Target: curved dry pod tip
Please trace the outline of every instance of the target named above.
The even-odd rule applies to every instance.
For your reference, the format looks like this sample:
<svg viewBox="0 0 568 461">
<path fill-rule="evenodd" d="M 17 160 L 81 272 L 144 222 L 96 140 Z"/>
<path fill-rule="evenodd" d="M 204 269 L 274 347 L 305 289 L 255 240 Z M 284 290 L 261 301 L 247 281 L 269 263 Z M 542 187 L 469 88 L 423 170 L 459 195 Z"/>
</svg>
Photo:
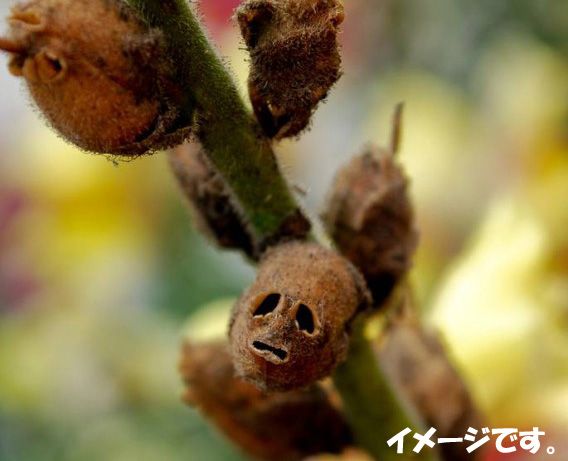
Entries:
<svg viewBox="0 0 568 461">
<path fill-rule="evenodd" d="M 365 278 L 373 296 L 375 306 L 380 307 L 389 296 L 398 282 L 404 278 L 412 266 L 412 259 L 418 243 L 418 234 L 415 226 L 413 206 L 409 194 L 408 181 L 402 167 L 397 161 L 393 152 L 372 146 L 368 146 L 363 153 L 355 157 L 338 172 L 329 194 L 327 207 L 322 217 L 326 228 L 341 253 L 359 269 Z"/>
</svg>

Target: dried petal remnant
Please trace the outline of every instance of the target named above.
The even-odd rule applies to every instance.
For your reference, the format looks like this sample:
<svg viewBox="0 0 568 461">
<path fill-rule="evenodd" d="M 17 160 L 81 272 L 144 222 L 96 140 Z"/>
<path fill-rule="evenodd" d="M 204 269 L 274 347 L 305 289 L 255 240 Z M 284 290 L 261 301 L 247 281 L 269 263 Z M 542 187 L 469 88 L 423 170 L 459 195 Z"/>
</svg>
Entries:
<svg viewBox="0 0 568 461">
<path fill-rule="evenodd" d="M 0 40 L 0 49 L 11 53 L 9 68 L 12 74 L 23 77 L 36 104 L 52 126 L 65 138 L 83 149 L 94 152 L 135 155 L 174 144 L 188 135 L 188 118 L 172 105 L 175 84 L 170 81 L 170 65 L 164 57 L 166 53 L 159 33 L 146 27 L 123 2 L 116 0 L 29 0 L 15 6 L 9 19 L 10 27 L 8 37 Z"/>
<path fill-rule="evenodd" d="M 317 453 L 339 453 L 350 441 L 351 435 L 341 413 L 335 408 L 326 392 L 316 385 L 305 390 L 283 393 L 265 394 L 252 384 L 237 377 L 227 345 L 222 342 L 198 345 L 185 344 L 180 369 L 186 384 L 185 400 L 189 404 L 198 408 L 209 418 L 235 443 L 254 457 L 271 461 L 296 461 Z"/>
<path fill-rule="evenodd" d="M 249 78 L 249 93 L 257 118 L 268 137 L 280 138 L 295 136 L 307 127 L 314 109 L 340 77 L 341 60 L 337 36 L 344 17 L 343 4 L 338 0 L 247 0 L 238 9 L 236 14 L 242 33 L 251 56 L 251 72 Z"/>
<path fill-rule="evenodd" d="M 348 329 L 351 321 L 358 311 L 367 307 L 370 301 L 364 281 L 356 269 L 345 258 L 314 243 L 293 242 L 280 245 L 268 250 L 261 261 L 256 280 L 235 306 L 230 327 L 230 337 L 237 373 L 262 388 L 273 390 L 288 390 L 305 386 L 325 377 L 345 358 L 348 345 Z"/>
<path fill-rule="evenodd" d="M 409 271 L 417 242 L 417 233 L 415 228 L 413 208 L 408 193 L 408 182 L 401 167 L 397 163 L 392 153 L 371 146 L 365 153 L 352 159 L 337 175 L 329 199 L 328 208 L 324 215 L 324 221 L 328 230 L 342 253 L 362 272 L 373 295 L 375 304 L 380 305 L 391 292 L 396 283 Z"/>
</svg>

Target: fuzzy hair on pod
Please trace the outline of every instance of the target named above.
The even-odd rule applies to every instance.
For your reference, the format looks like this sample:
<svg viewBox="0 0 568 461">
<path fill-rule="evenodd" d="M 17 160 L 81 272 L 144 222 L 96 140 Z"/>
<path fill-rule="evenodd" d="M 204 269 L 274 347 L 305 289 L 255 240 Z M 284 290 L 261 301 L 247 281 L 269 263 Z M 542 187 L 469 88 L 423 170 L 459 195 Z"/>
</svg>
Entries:
<svg viewBox="0 0 568 461">
<path fill-rule="evenodd" d="M 7 38 L 0 38 L 0 49 L 11 54 L 9 68 L 12 74 L 24 78 L 33 100 L 50 125 L 65 139 L 86 151 L 131 156 L 139 155 L 178 144 L 189 136 L 193 115 L 191 110 L 177 108 L 174 102 L 179 91 L 173 79 L 172 63 L 167 59 L 167 52 L 161 33 L 148 27 L 137 18 L 126 2 L 119 0 L 26 0 L 16 5 L 8 19 L 10 27 Z"/>
<path fill-rule="evenodd" d="M 397 163 L 393 153 L 389 151 L 370 146 L 360 155 L 353 158 L 337 175 L 329 195 L 327 209 L 323 215 L 324 224 L 342 254 L 358 268 L 365 278 L 373 296 L 374 306 L 380 306 L 391 293 L 397 282 L 405 276 L 411 267 L 413 257 L 418 241 L 418 235 L 415 227 L 413 207 L 408 192 L 408 181 L 401 166 Z"/>
<path fill-rule="evenodd" d="M 363 279 L 355 267 L 340 255 L 317 244 L 304 242 L 290 242 L 268 249 L 261 260 L 255 281 L 234 306 L 229 332 L 232 351 L 237 373 L 262 389 L 274 391 L 284 391 L 304 387 L 330 375 L 334 368 L 345 359 L 349 341 L 348 333 L 351 321 L 358 312 L 370 305 L 370 297 Z"/>
<path fill-rule="evenodd" d="M 230 192 L 221 176 L 209 162 L 200 145 L 196 143 L 186 143 L 169 152 L 169 159 L 172 170 L 191 208 L 192 214 L 199 230 L 223 248 L 236 249 L 243 251 L 251 260 L 256 258 L 252 239 L 244 224 L 240 214 L 235 207 Z"/>
<path fill-rule="evenodd" d="M 228 346 L 225 342 L 184 345 L 180 368 L 186 387 L 184 399 L 188 404 L 197 408 L 220 428 L 222 432 L 244 451 L 258 459 L 270 461 L 300 461 L 311 455 L 322 453 L 338 453 L 352 441 L 350 431 L 340 411 L 336 408 L 327 392 L 321 386 L 313 386 L 305 390 L 282 393 L 264 393 L 252 384 L 236 376 Z"/>
<path fill-rule="evenodd" d="M 268 137 L 279 139 L 297 135 L 308 126 L 311 116 L 319 102 L 326 97 L 330 89 L 340 77 L 341 60 L 338 41 L 339 26 L 344 21 L 344 9 L 340 0 L 245 0 L 235 13 L 251 58 L 251 68 L 248 82 L 250 98 L 259 123 Z"/>
</svg>

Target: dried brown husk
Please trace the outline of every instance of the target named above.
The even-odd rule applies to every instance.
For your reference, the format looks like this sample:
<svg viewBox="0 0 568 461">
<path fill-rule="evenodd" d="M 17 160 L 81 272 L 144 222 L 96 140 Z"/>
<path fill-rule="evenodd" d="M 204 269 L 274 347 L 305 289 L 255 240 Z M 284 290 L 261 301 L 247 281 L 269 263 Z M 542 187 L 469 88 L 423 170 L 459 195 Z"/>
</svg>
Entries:
<svg viewBox="0 0 568 461">
<path fill-rule="evenodd" d="M 122 0 L 28 0 L 15 5 L 9 19 L 10 27 L 8 36 L 0 41 L 0 48 L 12 54 L 9 68 L 13 74 L 24 78 L 35 103 L 48 122 L 62 137 L 87 151 L 128 156 L 138 155 L 178 144 L 190 135 L 193 113 L 186 107 L 182 109 L 175 104 L 180 91 L 173 79 L 173 64 L 169 62 L 161 33 L 147 27 Z"/>
<path fill-rule="evenodd" d="M 323 100 L 341 75 L 341 59 L 338 40 L 339 27 L 344 18 L 344 8 L 340 0 L 247 0 L 237 9 L 236 16 L 251 57 L 251 68 L 248 82 L 250 98 L 256 115 L 266 135 L 278 139 L 298 135 L 308 126 L 312 114 L 319 102 Z"/>
<path fill-rule="evenodd" d="M 326 227 L 341 253 L 361 271 L 373 295 L 375 305 L 380 307 L 392 292 L 397 283 L 408 273 L 417 244 L 418 238 L 415 226 L 413 209 L 408 189 L 408 181 L 402 168 L 391 151 L 380 149 L 374 146 L 368 146 L 362 154 L 355 157 L 339 171 L 334 181 L 323 218 Z"/>
<path fill-rule="evenodd" d="M 230 339 L 237 373 L 264 389 L 273 390 L 288 390 L 307 386 L 329 375 L 338 364 L 345 359 L 349 340 L 348 334 L 351 321 L 357 313 L 369 306 L 370 297 L 362 277 L 352 264 L 335 252 L 314 243 L 304 242 L 292 242 L 279 245 L 268 250 L 261 260 L 256 280 L 235 305 L 230 326 Z"/>
<path fill-rule="evenodd" d="M 236 376 L 228 348 L 224 342 L 195 345 L 185 344 L 180 369 L 186 385 L 185 401 L 198 409 L 209 419 L 229 438 L 244 451 L 258 459 L 270 461 L 290 461 L 301 460 L 310 455 L 321 453 L 338 453 L 352 441 L 350 431 L 341 413 L 336 407 L 325 390 L 319 386 L 313 386 L 305 390 L 282 393 L 264 393 L 250 383 Z"/>
</svg>

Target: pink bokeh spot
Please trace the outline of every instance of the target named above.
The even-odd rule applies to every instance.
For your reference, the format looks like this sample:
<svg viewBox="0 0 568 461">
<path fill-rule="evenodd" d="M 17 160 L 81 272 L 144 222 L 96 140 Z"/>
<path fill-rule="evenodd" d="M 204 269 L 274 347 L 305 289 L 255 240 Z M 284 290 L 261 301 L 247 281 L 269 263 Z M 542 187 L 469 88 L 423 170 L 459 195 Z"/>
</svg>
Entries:
<svg viewBox="0 0 568 461">
<path fill-rule="evenodd" d="M 240 0 L 216 0 L 214 1 L 203 1 L 199 3 L 199 10 L 202 14 L 205 22 L 212 35 L 215 37 L 222 33 L 226 29 L 232 27 L 231 19 L 235 8 L 240 4 Z"/>
</svg>

